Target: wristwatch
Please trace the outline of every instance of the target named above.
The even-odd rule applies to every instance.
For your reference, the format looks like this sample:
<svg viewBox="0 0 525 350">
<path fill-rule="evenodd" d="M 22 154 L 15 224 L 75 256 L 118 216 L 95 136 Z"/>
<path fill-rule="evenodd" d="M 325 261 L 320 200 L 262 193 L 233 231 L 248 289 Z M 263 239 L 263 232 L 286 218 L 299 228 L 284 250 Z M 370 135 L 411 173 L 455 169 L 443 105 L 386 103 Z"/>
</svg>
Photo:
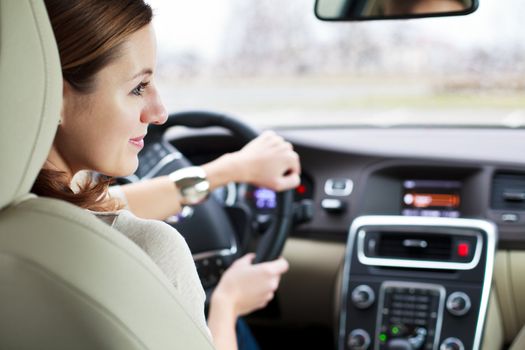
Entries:
<svg viewBox="0 0 525 350">
<path fill-rule="evenodd" d="M 200 203 L 208 197 L 210 192 L 210 184 L 203 169 L 197 166 L 191 166 L 193 167 L 188 167 L 177 170 L 169 174 L 169 178 L 174 184 L 179 191 L 182 199 L 182 205 L 195 205 Z"/>
</svg>

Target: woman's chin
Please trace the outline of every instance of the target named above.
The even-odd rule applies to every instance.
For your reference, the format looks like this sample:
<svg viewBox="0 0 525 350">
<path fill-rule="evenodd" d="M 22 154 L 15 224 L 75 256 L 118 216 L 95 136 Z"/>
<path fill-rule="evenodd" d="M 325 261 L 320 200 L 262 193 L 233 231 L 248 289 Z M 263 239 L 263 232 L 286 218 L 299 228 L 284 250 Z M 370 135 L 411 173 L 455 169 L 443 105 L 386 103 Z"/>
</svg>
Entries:
<svg viewBox="0 0 525 350">
<path fill-rule="evenodd" d="M 114 169 L 110 169 L 110 171 L 104 172 L 103 173 L 109 176 L 114 177 L 125 177 L 134 174 L 137 169 L 138 165 L 138 159 L 135 157 L 134 161 L 130 161 L 126 162 L 119 167 Z"/>
<path fill-rule="evenodd" d="M 134 174 L 137 169 L 138 165 L 138 160 L 136 160 L 133 164 L 128 167 L 124 169 L 121 170 L 123 170 L 121 175 L 117 175 L 115 176 L 122 177 L 128 176 Z"/>
</svg>

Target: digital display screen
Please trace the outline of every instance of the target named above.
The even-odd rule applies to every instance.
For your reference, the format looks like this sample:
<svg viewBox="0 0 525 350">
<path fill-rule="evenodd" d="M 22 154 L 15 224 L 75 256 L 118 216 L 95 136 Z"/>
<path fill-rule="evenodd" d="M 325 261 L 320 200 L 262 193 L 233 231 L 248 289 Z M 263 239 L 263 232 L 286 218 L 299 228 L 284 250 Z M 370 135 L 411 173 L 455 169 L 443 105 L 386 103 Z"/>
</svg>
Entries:
<svg viewBox="0 0 525 350">
<path fill-rule="evenodd" d="M 259 209 L 272 209 L 276 208 L 277 203 L 276 202 L 277 198 L 276 197 L 276 193 L 272 190 L 265 188 L 258 188 L 254 190 L 254 194 L 255 206 Z"/>
<path fill-rule="evenodd" d="M 449 217 L 456 218 L 460 216 L 460 207 L 461 199 L 460 195 L 461 185 L 461 181 L 425 180 L 404 180 L 403 185 L 402 210 L 402 215 L 409 216 Z"/>
</svg>

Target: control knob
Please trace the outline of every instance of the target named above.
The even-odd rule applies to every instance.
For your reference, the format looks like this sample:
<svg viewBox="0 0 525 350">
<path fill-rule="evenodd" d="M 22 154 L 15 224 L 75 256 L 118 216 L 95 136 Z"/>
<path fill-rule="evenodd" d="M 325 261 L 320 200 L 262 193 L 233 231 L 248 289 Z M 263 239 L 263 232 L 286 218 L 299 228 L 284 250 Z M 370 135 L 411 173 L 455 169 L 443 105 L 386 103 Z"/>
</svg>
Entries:
<svg viewBox="0 0 525 350">
<path fill-rule="evenodd" d="M 354 329 L 350 334 L 348 338 L 348 348 L 351 350 L 367 350 L 370 345 L 371 341 L 369 334 L 364 330 L 362 329 Z"/>
<path fill-rule="evenodd" d="M 453 315 L 458 316 L 462 316 L 468 313 L 471 307 L 471 303 L 470 299 L 466 293 L 460 292 L 451 293 L 447 299 L 446 306 L 447 310 Z"/>
<path fill-rule="evenodd" d="M 365 309 L 369 307 L 374 303 L 375 299 L 375 294 L 371 287 L 367 285 L 359 285 L 352 291 L 351 298 L 352 301 L 355 306 L 360 309 Z"/>
<path fill-rule="evenodd" d="M 441 344 L 439 350 L 465 350 L 463 343 L 457 338 L 452 337 L 445 339 Z"/>
</svg>

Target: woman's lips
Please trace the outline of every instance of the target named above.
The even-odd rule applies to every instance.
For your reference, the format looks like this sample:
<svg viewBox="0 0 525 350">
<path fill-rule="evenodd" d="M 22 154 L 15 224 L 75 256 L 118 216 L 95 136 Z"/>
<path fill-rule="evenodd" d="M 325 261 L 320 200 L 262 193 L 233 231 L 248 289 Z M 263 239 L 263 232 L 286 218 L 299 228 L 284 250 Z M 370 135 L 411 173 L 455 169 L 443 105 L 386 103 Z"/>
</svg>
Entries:
<svg viewBox="0 0 525 350">
<path fill-rule="evenodd" d="M 144 139 L 145 135 L 135 138 L 129 140 L 130 143 L 140 149 L 142 149 L 144 146 Z"/>
</svg>

